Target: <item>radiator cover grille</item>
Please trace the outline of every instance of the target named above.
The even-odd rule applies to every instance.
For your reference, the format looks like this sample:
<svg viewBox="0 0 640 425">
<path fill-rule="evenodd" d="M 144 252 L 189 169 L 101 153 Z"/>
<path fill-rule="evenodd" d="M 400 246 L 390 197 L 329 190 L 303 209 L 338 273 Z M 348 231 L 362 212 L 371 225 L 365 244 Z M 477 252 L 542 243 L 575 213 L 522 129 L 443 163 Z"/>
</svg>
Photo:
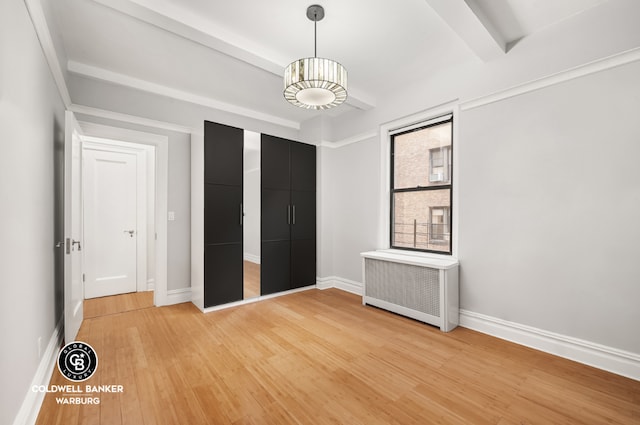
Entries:
<svg viewBox="0 0 640 425">
<path fill-rule="evenodd" d="M 437 317 L 441 317 L 440 304 L 440 287 L 439 270 L 431 268 L 365 258 L 364 270 L 366 283 L 365 288 L 365 295 Z"/>
</svg>

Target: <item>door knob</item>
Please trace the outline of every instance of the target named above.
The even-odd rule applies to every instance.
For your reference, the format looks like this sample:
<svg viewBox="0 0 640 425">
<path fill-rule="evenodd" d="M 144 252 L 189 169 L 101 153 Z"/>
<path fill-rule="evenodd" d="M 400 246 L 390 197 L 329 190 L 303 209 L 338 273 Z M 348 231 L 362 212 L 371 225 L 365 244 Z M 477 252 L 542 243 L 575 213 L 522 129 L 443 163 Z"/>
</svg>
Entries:
<svg viewBox="0 0 640 425">
<path fill-rule="evenodd" d="M 135 232 L 135 230 L 125 230 L 124 233 L 129 233 L 130 237 L 134 237 L 133 236 Z"/>
</svg>

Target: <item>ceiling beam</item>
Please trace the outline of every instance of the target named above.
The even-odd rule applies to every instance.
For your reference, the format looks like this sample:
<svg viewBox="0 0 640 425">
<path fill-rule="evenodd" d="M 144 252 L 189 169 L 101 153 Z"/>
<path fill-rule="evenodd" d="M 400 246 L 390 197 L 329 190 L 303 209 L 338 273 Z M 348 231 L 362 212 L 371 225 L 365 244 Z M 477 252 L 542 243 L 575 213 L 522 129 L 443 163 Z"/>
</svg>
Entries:
<svg viewBox="0 0 640 425">
<path fill-rule="evenodd" d="M 158 95 L 182 101 L 247 117 L 272 123 L 297 130 L 300 130 L 300 123 L 269 114 L 228 103 L 204 96 L 169 87 L 108 70 L 98 67 L 73 61 L 69 61 L 67 66 L 69 72 L 83 77 L 93 79 L 139 90 Z"/>
<path fill-rule="evenodd" d="M 285 66 L 291 61 L 285 58 L 269 58 L 260 53 L 264 49 L 244 38 L 223 29 L 209 21 L 184 12 L 184 10 L 169 3 L 146 0 L 94 0 L 95 2 L 152 25 L 222 53 L 273 74 L 282 77 Z M 361 110 L 369 110 L 376 106 L 375 99 L 351 86 L 346 103 Z"/>
<path fill-rule="evenodd" d="M 505 55 L 507 47 L 504 39 L 485 15 L 474 0 L 425 0 L 432 8 L 445 22 L 468 46 L 482 61 L 487 62 L 496 59 Z"/>
</svg>

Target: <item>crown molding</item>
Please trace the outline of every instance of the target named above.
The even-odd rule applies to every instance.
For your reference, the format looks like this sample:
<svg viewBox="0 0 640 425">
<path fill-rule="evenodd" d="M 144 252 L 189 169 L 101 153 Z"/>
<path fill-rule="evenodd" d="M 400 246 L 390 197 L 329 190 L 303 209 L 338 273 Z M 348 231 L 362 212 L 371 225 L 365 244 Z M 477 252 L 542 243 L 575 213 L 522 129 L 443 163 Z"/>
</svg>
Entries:
<svg viewBox="0 0 640 425">
<path fill-rule="evenodd" d="M 335 149 L 366 140 L 377 137 L 378 131 L 372 130 L 355 135 L 335 142 L 325 141 L 320 142 L 317 146 Z"/>
<path fill-rule="evenodd" d="M 68 108 L 72 102 L 64 76 L 63 70 L 59 61 L 57 54 L 40 0 L 24 0 L 25 5 L 31 20 L 38 39 L 59 93 L 64 104 Z"/>
<path fill-rule="evenodd" d="M 564 82 L 620 66 L 640 60 L 640 48 L 635 48 L 630 50 L 568 69 L 502 90 L 486 95 L 461 102 L 460 107 L 462 111 L 470 110 L 479 107 L 523 94 Z"/>
<path fill-rule="evenodd" d="M 190 134 L 194 131 L 192 128 L 171 123 L 149 119 L 127 114 L 76 104 L 71 104 L 68 109 L 75 113 L 80 114 L 97 117 L 149 127 L 182 133 Z"/>
</svg>

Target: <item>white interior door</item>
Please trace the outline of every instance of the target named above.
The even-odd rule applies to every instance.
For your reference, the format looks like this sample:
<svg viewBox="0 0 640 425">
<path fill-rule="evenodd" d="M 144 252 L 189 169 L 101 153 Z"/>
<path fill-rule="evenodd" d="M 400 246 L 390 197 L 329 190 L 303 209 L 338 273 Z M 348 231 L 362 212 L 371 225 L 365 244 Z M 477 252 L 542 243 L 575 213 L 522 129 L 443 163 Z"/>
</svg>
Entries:
<svg viewBox="0 0 640 425">
<path fill-rule="evenodd" d="M 85 299 L 132 292 L 137 290 L 137 277 L 136 251 L 138 235 L 137 228 L 137 188 L 136 177 L 137 159 L 136 154 L 98 150 L 85 150 L 83 159 L 84 163 L 84 232 L 86 248 L 84 256 L 86 276 L 85 287 Z"/>
<path fill-rule="evenodd" d="M 64 293 L 65 341 L 70 342 L 75 340 L 83 319 L 83 302 L 82 265 L 81 245 L 82 241 L 81 187 L 81 161 L 82 157 L 80 142 L 81 131 L 72 111 L 66 111 L 65 118 L 64 179 L 64 233 L 65 237 L 64 274 Z"/>
</svg>

